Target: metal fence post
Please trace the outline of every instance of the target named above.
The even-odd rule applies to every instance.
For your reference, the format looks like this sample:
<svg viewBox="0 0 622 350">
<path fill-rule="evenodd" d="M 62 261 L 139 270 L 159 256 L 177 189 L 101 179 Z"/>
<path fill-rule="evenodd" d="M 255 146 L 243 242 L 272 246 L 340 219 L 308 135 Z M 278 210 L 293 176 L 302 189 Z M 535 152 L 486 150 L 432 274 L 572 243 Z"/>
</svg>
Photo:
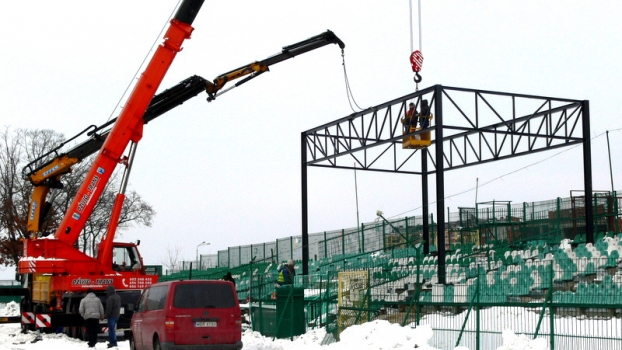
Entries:
<svg viewBox="0 0 622 350">
<path fill-rule="evenodd" d="M 409 247 L 411 242 L 411 241 L 409 238 L 409 230 L 408 221 L 408 217 L 405 217 L 404 219 L 405 223 L 405 227 L 406 235 L 405 233 L 406 244 L 405 248 Z"/>
<path fill-rule="evenodd" d="M 561 229 L 561 198 L 558 197 L 556 203 L 556 226 L 558 231 L 562 230 Z"/>
<path fill-rule="evenodd" d="M 477 302 L 475 310 L 475 349 L 480 350 L 481 335 L 480 328 L 480 312 L 481 306 L 480 291 L 481 291 L 480 286 L 483 283 L 482 278 L 482 273 L 478 264 L 477 271 Z M 484 275 L 484 281 L 486 281 L 486 275 Z"/>
<path fill-rule="evenodd" d="M 365 253 L 365 226 L 362 222 L 361 227 L 361 252 Z"/>
<path fill-rule="evenodd" d="M 341 232 L 341 241 L 342 255 L 345 255 L 345 229 L 342 229 Z"/>
<path fill-rule="evenodd" d="M 550 321 L 550 347 L 551 349 L 555 349 L 555 331 L 554 324 L 555 312 L 555 308 L 553 304 L 551 301 L 549 309 Z"/>
<path fill-rule="evenodd" d="M 615 230 L 616 232 L 620 232 L 620 223 L 618 219 L 618 215 L 619 211 L 617 197 L 617 192 L 613 190 L 612 195 L 614 218 L 614 224 Z"/>
<path fill-rule="evenodd" d="M 328 258 L 328 242 L 326 240 L 326 231 L 324 231 L 324 258 Z"/>
</svg>

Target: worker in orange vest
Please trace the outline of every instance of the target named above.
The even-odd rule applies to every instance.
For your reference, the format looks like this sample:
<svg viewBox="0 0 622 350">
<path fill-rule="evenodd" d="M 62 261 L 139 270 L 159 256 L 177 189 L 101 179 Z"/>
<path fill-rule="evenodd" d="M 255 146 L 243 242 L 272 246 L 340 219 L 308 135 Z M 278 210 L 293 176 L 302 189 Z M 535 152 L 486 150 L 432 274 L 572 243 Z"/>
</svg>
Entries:
<svg viewBox="0 0 622 350">
<path fill-rule="evenodd" d="M 417 123 L 417 119 L 416 116 L 417 112 L 415 106 L 416 105 L 412 102 L 409 103 L 409 108 L 406 113 L 404 119 L 402 119 L 402 123 L 404 124 L 404 133 L 409 133 L 410 131 L 411 126 L 415 127 Z"/>
</svg>

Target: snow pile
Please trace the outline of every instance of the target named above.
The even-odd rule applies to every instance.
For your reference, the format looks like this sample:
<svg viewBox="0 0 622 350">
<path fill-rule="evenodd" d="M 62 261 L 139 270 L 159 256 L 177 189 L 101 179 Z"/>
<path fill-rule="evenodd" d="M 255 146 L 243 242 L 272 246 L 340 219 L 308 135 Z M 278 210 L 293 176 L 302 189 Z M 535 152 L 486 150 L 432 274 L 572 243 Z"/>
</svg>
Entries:
<svg viewBox="0 0 622 350">
<path fill-rule="evenodd" d="M 525 350 L 547 350 L 547 343 L 545 339 L 541 338 L 533 339 L 529 339 L 523 334 L 517 335 L 511 330 L 504 330 L 502 335 L 503 339 L 503 345 L 497 349 L 500 350 L 518 350 L 516 349 Z"/>
<path fill-rule="evenodd" d="M 302 350 L 321 349 L 321 343 L 326 333 L 324 328 L 320 329 L 310 330 L 308 332 L 300 336 L 294 337 L 294 341 L 287 339 L 272 339 L 272 337 L 266 337 L 255 331 L 248 330 L 243 333 L 242 341 L 243 341 L 243 350 L 282 350 L 291 349 Z"/>
<path fill-rule="evenodd" d="M 19 316 L 20 314 L 20 306 L 17 302 L 12 301 L 4 305 L 3 303 L 3 309 L 0 309 L 0 315 L 5 316 Z"/>
<path fill-rule="evenodd" d="M 21 350 L 42 350 L 55 349 L 74 350 L 86 348 L 86 343 L 80 340 L 69 338 L 64 334 L 40 334 L 33 332 L 22 333 L 20 324 L 4 324 L 0 326 L 0 349 Z M 105 347 L 105 343 L 100 343 L 97 347 Z M 125 341 L 127 348 L 129 350 L 129 345 Z"/>
<path fill-rule="evenodd" d="M 405 327 L 382 320 L 378 320 L 359 325 L 349 327 L 340 334 L 340 341 L 323 347 L 321 343 L 326 334 L 325 329 L 311 330 L 305 334 L 294 338 L 295 340 L 266 338 L 257 332 L 247 331 L 243 334 L 244 350 L 283 350 L 287 349 L 306 350 L 314 349 L 343 350 L 358 349 L 356 350 L 410 349 L 415 348 L 425 350 L 438 350 L 428 345 L 428 341 L 432 338 L 433 333 L 430 325 L 423 325 L 416 328 Z"/>
<path fill-rule="evenodd" d="M 402 327 L 398 324 L 391 323 L 385 320 L 378 320 L 365 323 L 361 325 L 349 327 L 340 334 L 340 341 L 330 345 L 334 349 L 356 349 L 360 350 L 365 349 L 393 349 L 406 348 L 410 349 L 415 348 L 427 350 L 435 350 L 427 344 L 432 337 L 433 333 L 430 325 L 422 325 L 416 328 Z"/>
</svg>

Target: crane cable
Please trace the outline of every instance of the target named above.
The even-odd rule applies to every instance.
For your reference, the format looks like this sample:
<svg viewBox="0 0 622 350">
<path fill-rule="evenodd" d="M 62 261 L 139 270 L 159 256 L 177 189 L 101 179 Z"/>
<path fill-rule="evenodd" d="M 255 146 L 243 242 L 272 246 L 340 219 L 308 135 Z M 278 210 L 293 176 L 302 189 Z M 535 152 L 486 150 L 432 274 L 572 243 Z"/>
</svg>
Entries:
<svg viewBox="0 0 622 350">
<path fill-rule="evenodd" d="M 151 47 L 145 56 L 142 62 L 138 67 L 135 74 L 131 80 L 128 84 L 124 92 L 119 99 L 113 110 L 109 116 L 107 122 L 111 120 L 116 111 L 127 94 L 131 86 L 136 82 L 141 70 L 148 58 L 155 47 L 159 45 L 159 42 L 165 30 L 172 19 L 175 13 L 180 6 L 182 0 L 178 0 L 176 5 L 166 21 Z"/>
<path fill-rule="evenodd" d="M 345 56 L 344 49 L 341 50 L 342 62 L 343 70 L 344 74 L 344 78 L 347 96 L 350 107 L 353 112 L 356 113 L 355 109 L 353 108 L 352 103 L 361 111 L 363 110 L 356 102 L 354 99 L 350 86 L 349 81 L 347 74 L 345 62 Z"/>
<path fill-rule="evenodd" d="M 414 80 L 416 84 L 416 91 L 418 91 L 418 84 L 422 79 L 419 73 L 423 59 L 421 54 L 422 50 L 422 41 L 421 18 L 421 0 L 418 0 L 418 22 L 419 32 L 418 30 L 419 38 L 419 46 L 418 51 L 419 52 L 414 51 L 413 45 L 414 41 L 413 34 L 414 32 L 413 27 L 412 4 L 412 0 L 409 0 L 409 11 L 410 33 L 410 44 L 411 60 L 411 64 L 413 64 L 413 70 L 415 74 Z M 418 60 L 419 60 L 417 69 L 415 69 L 414 63 L 413 59 L 418 52 Z"/>
</svg>

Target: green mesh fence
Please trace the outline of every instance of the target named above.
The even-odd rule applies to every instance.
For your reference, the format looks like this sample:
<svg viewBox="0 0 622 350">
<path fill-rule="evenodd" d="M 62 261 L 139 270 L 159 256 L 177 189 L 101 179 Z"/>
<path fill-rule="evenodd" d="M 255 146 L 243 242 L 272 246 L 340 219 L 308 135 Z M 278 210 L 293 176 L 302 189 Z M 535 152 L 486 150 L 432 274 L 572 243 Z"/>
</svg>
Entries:
<svg viewBox="0 0 622 350">
<path fill-rule="evenodd" d="M 497 348 L 502 345 L 502 332 L 504 327 L 529 336 L 546 338 L 550 349 L 583 348 L 619 348 L 622 329 L 622 262 L 622 237 L 619 233 L 619 197 L 594 194 L 595 244 L 585 243 L 584 198 L 576 197 L 521 204 L 499 201 L 478 204 L 475 208 L 462 208 L 447 215 L 446 285 L 438 284 L 438 259 L 435 254 L 436 226 L 433 217 L 427 218 L 430 228 L 431 254 L 423 255 L 423 220 L 419 216 L 363 224 L 360 228 L 346 229 L 314 234 L 310 238 L 309 275 L 295 277 L 294 287 L 304 289 L 304 327 L 309 328 L 324 327 L 335 338 L 349 326 L 373 320 L 386 320 L 406 326 L 429 324 L 435 329 L 432 344 L 439 348 L 463 346 L 473 349 Z M 271 336 L 276 334 L 277 319 L 276 302 L 273 298 L 280 262 L 295 259 L 297 272 L 302 270 L 298 237 L 294 236 L 269 243 L 229 248 L 218 255 L 219 268 L 200 268 L 163 276 L 162 280 L 184 278 L 220 279 L 227 271 L 232 272 L 240 300 L 248 304 L 253 329 Z"/>
</svg>

